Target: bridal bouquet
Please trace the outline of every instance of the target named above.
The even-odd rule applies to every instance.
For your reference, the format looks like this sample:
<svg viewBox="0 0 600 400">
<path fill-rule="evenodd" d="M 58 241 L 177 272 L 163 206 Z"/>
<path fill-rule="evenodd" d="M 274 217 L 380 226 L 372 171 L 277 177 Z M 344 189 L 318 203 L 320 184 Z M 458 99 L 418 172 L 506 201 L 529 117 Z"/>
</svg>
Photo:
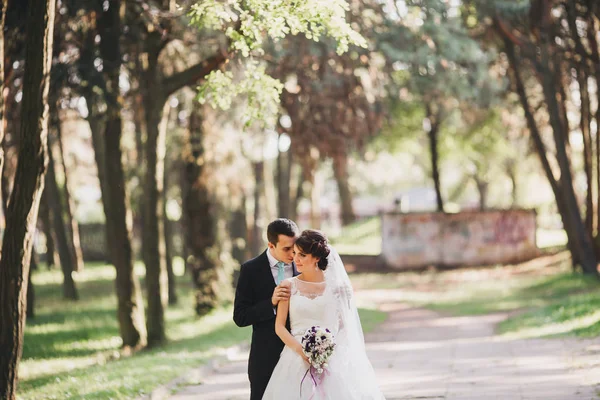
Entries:
<svg viewBox="0 0 600 400">
<path fill-rule="evenodd" d="M 320 384 L 323 378 L 323 374 L 328 366 L 328 361 L 333 353 L 335 346 L 334 336 L 329 329 L 318 326 L 313 326 L 307 330 L 301 339 L 301 343 L 304 354 L 308 357 L 310 365 L 303 378 L 300 385 L 300 397 L 302 394 L 302 386 L 306 377 L 309 373 L 312 381 L 313 395 L 311 398 L 315 395 L 315 391 L 322 391 Z"/>
<path fill-rule="evenodd" d="M 307 330 L 301 339 L 304 354 L 308 357 L 310 365 L 312 366 L 317 373 L 321 374 L 328 365 L 327 362 L 333 353 L 335 346 L 334 336 L 329 329 L 318 326 L 313 326 Z"/>
</svg>

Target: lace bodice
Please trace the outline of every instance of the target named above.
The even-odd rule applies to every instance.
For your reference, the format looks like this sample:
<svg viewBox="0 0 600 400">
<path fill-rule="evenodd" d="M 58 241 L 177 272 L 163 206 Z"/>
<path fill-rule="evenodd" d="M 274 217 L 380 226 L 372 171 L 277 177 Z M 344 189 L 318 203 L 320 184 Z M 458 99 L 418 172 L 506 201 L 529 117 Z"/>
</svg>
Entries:
<svg viewBox="0 0 600 400">
<path fill-rule="evenodd" d="M 335 303 L 326 282 L 315 283 L 303 281 L 295 277 L 290 279 L 291 285 L 291 296 L 289 306 L 289 316 L 292 336 L 302 336 L 306 330 L 313 326 L 320 326 L 331 329 L 334 333 L 337 331 L 337 320 L 336 316 Z"/>
</svg>

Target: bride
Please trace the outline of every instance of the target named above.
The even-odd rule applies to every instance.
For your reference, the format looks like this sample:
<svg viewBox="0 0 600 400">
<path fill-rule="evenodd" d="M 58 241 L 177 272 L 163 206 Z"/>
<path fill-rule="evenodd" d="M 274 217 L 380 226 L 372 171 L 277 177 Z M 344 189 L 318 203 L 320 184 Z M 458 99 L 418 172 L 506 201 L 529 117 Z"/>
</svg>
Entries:
<svg viewBox="0 0 600 400">
<path fill-rule="evenodd" d="M 295 243 L 295 266 L 301 274 L 286 281 L 291 288 L 291 296 L 289 301 L 279 301 L 274 329 L 285 345 L 262 400 L 299 399 L 330 400 L 385 400 L 378 386 L 373 368 L 367 357 L 361 324 L 353 298 L 351 284 L 342 261 L 338 254 L 328 246 L 326 237 L 320 232 L 315 230 L 304 230 Z M 333 332 L 336 345 L 325 372 L 321 375 L 321 379 L 314 380 L 306 373 L 309 368 L 308 359 L 303 352 L 300 340 L 308 328 L 313 326 L 327 328 Z M 289 312 L 291 332 L 286 329 L 285 324 Z"/>
</svg>

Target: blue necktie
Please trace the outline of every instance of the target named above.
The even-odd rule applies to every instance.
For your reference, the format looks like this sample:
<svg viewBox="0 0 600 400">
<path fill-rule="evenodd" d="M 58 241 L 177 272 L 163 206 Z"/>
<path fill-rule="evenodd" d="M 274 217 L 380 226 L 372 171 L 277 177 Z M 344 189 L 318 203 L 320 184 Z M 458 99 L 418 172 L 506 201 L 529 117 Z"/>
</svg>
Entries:
<svg viewBox="0 0 600 400">
<path fill-rule="evenodd" d="M 279 262 L 277 263 L 278 269 L 277 284 L 281 283 L 285 278 L 284 273 L 284 265 L 286 265 L 282 262 Z"/>
</svg>

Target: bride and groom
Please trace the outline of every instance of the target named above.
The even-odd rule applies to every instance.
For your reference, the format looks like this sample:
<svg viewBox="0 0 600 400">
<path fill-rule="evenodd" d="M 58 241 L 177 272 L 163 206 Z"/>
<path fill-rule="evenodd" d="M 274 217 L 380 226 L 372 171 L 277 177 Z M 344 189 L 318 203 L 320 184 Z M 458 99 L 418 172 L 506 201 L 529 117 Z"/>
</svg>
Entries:
<svg viewBox="0 0 600 400">
<path fill-rule="evenodd" d="M 301 233 L 295 223 L 288 219 L 280 218 L 270 223 L 267 230 L 268 248 L 264 253 L 242 265 L 236 290 L 233 319 L 239 327 L 253 325 L 248 369 L 251 391 L 251 400 L 272 399 L 357 400 L 378 400 L 385 399 L 378 386 L 373 368 L 367 357 L 361 324 L 352 295 L 352 287 L 341 258 L 328 244 L 325 236 L 317 230 L 306 230 Z M 307 377 L 309 364 L 300 340 L 307 330 L 314 326 L 330 329 L 335 338 L 335 347 L 325 371 L 316 380 L 312 373 Z"/>
</svg>

